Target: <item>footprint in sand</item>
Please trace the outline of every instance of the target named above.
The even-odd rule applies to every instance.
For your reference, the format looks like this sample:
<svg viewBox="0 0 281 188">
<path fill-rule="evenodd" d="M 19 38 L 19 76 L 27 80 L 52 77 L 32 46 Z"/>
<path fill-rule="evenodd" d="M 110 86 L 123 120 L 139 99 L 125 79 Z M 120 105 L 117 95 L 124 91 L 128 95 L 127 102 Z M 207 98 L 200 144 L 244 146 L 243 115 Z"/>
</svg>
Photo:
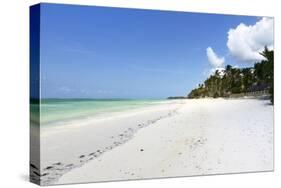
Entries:
<svg viewBox="0 0 281 188">
<path fill-rule="evenodd" d="M 64 167 L 69 168 L 70 168 L 74 166 L 74 164 L 69 164 Z"/>
<path fill-rule="evenodd" d="M 59 166 L 63 164 L 60 162 L 56 162 L 58 163 L 54 163 L 53 165 L 56 165 Z"/>
<path fill-rule="evenodd" d="M 49 170 L 55 168 L 52 166 L 48 166 L 43 170 Z"/>
<path fill-rule="evenodd" d="M 39 171 L 38 173 L 38 169 L 34 164 L 30 164 L 30 165 L 33 170 L 31 176 L 34 182 L 35 181 L 41 181 L 44 186 L 44 184 L 46 185 L 57 180 L 64 174 L 74 168 L 79 167 L 83 165 L 87 162 L 94 159 L 98 158 L 97 161 L 102 161 L 98 157 L 106 151 L 113 149 L 115 147 L 120 145 L 124 143 L 132 138 L 134 133 L 139 129 L 155 123 L 163 118 L 166 118 L 171 116 L 176 112 L 171 112 L 165 116 L 161 116 L 157 118 L 152 120 L 148 120 L 148 121 L 144 123 L 140 123 L 136 125 L 136 129 L 130 128 L 129 128 L 125 130 L 120 134 L 116 136 L 112 136 L 109 138 L 113 139 L 117 137 L 120 141 L 114 141 L 111 145 L 104 148 L 106 150 L 97 150 L 94 152 L 90 153 L 87 155 L 80 155 L 78 158 L 80 163 L 76 164 L 70 164 L 64 165 L 60 162 L 54 163 L 51 165 L 43 169 L 44 173 L 40 175 Z M 131 172 L 126 172 L 126 174 L 133 176 L 135 176 L 135 173 Z M 142 153 L 145 149 L 139 149 Z"/>
</svg>

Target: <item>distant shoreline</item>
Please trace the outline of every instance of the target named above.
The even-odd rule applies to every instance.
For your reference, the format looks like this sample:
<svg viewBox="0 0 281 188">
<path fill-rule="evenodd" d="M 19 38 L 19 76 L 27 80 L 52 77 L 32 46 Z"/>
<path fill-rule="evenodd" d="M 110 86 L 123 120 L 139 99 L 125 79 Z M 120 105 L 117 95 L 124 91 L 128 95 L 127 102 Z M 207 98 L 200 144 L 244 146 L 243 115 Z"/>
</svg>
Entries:
<svg viewBox="0 0 281 188">
<path fill-rule="evenodd" d="M 201 97 L 189 98 L 188 96 L 184 97 L 186 96 L 172 96 L 167 98 L 167 100 L 174 99 L 204 99 L 221 98 L 225 99 L 236 98 L 246 98 L 244 97 L 259 98 L 264 97 L 269 99 L 270 101 L 270 94 L 268 90 L 260 90 L 262 91 L 247 92 L 231 94 L 227 97 L 210 97 L 204 96 L 206 97 Z"/>
</svg>

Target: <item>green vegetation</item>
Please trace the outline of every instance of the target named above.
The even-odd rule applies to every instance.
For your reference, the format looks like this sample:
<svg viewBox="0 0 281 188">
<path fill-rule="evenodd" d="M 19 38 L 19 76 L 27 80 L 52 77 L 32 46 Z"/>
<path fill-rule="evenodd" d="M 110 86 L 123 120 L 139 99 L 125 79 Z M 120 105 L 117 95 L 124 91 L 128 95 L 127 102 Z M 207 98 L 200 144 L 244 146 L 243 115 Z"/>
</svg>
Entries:
<svg viewBox="0 0 281 188">
<path fill-rule="evenodd" d="M 215 73 L 205 80 L 203 84 L 199 84 L 197 88 L 193 89 L 188 95 L 188 98 L 198 98 L 211 97 L 215 98 L 220 97 L 229 97 L 233 94 L 236 94 L 250 92 L 261 91 L 265 90 L 269 91 L 272 104 L 274 102 L 273 89 L 273 71 L 274 51 L 265 47 L 264 51 L 260 53 L 266 59 L 261 61 L 254 64 L 254 67 L 242 68 L 235 68 L 228 64 L 223 71 L 216 70 Z"/>
<path fill-rule="evenodd" d="M 166 98 L 168 99 L 186 99 L 188 97 L 182 96 L 172 96 L 170 97 Z"/>
</svg>

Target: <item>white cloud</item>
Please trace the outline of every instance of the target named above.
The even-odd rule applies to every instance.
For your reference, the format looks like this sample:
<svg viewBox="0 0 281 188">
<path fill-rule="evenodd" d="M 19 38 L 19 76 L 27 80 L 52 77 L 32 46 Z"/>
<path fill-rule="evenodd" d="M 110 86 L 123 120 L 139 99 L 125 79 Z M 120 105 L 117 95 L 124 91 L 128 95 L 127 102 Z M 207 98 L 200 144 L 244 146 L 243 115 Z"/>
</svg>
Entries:
<svg viewBox="0 0 281 188">
<path fill-rule="evenodd" d="M 224 65 L 224 61 L 225 61 L 224 57 L 220 57 L 215 53 L 211 47 L 208 47 L 206 50 L 206 55 L 207 53 L 208 60 L 212 67 L 213 68 L 220 68 Z"/>
<path fill-rule="evenodd" d="M 259 61 L 265 58 L 259 54 L 264 48 L 264 46 L 268 46 L 271 50 L 273 47 L 273 27 L 274 23 L 272 18 L 266 18 L 264 17 L 257 22 L 253 25 L 246 25 L 243 23 L 239 24 L 235 29 L 231 28 L 228 32 L 228 37 L 227 46 L 231 54 L 238 60 L 242 62 L 252 62 Z"/>
<path fill-rule="evenodd" d="M 219 73 L 223 71 L 221 70 L 224 70 L 224 66 L 225 58 L 223 57 L 219 57 L 214 51 L 211 47 L 209 47 L 206 49 L 206 53 L 208 60 L 209 64 L 210 62 L 211 68 L 204 73 L 205 75 L 209 76 L 215 73 L 216 70 L 220 71 L 219 72 Z"/>
</svg>

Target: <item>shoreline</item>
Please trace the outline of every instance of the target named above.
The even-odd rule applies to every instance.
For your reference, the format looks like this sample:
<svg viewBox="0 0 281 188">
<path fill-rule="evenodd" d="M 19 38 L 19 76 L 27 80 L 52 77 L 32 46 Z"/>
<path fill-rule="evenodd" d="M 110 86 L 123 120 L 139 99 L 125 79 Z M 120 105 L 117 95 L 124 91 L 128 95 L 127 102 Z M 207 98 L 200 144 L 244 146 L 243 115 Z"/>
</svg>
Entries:
<svg viewBox="0 0 281 188">
<path fill-rule="evenodd" d="M 51 121 L 46 123 L 42 123 L 41 121 L 41 125 L 44 129 L 44 126 L 56 126 L 70 124 L 76 124 L 82 122 L 80 121 L 85 122 L 95 120 L 95 121 L 98 120 L 106 119 L 126 114 L 126 113 L 130 113 L 139 112 L 137 111 L 148 109 L 155 106 L 163 105 L 167 105 L 173 103 L 172 101 L 166 100 L 162 100 L 164 101 L 154 102 L 152 104 L 148 104 L 143 106 L 132 107 L 125 109 L 127 108 L 125 108 L 121 110 L 112 110 L 95 113 L 88 115 L 84 115 L 76 117 L 74 117 Z M 180 103 L 180 101 L 176 101 L 179 103 Z"/>
<path fill-rule="evenodd" d="M 131 111 L 137 109 L 148 107 L 164 103 L 169 103 L 169 101 L 162 99 L 85 99 L 81 98 L 71 99 L 65 98 L 67 99 L 43 99 L 44 102 L 41 102 L 40 110 L 41 110 L 40 116 L 41 116 L 40 122 L 42 126 L 48 125 L 52 125 L 57 124 L 61 122 L 71 122 L 76 120 L 81 121 L 86 119 L 90 119 L 105 115 L 114 115 L 119 112 Z"/>
<path fill-rule="evenodd" d="M 48 156 L 43 160 L 45 164 L 41 164 L 42 168 L 40 173 L 41 175 L 41 184 L 44 185 L 54 184 L 64 174 L 74 169 L 82 166 L 92 160 L 99 158 L 100 156 L 116 147 L 120 146 L 132 139 L 136 132 L 143 128 L 149 126 L 162 119 L 168 118 L 174 115 L 179 105 L 183 104 L 178 101 L 171 103 L 163 103 L 156 105 L 134 109 L 130 111 L 119 112 L 114 114 L 110 113 L 110 117 L 103 116 L 99 117 L 94 117 L 91 119 L 85 119 L 83 122 L 75 121 L 70 124 L 66 122 L 67 126 L 57 126 L 41 128 L 41 141 L 43 156 Z M 58 147 L 55 145 L 62 142 L 69 142 L 72 144 L 64 144 Z M 66 155 L 68 156 L 68 160 L 64 160 Z M 70 146 L 72 150 L 68 150 Z M 93 138 L 94 135 L 97 138 Z"/>
<path fill-rule="evenodd" d="M 267 104 L 268 100 L 250 99 L 219 99 L 194 99 L 170 100 L 172 103 L 159 105 L 132 112 L 120 113 L 113 117 L 91 121 L 82 126 L 76 125 L 68 126 L 67 130 L 57 129 L 52 133 L 45 130 L 41 139 L 43 156 L 49 156 L 43 160 L 41 175 L 41 184 L 45 185 L 98 181 L 141 179 L 181 176 L 186 176 L 268 170 L 273 168 L 272 144 L 273 134 L 273 107 Z M 268 151 L 265 158 L 260 156 L 260 149 Z M 233 165 L 229 160 L 236 159 L 232 157 L 238 157 Z M 228 151 L 231 147 L 236 148 L 236 152 Z M 70 160 L 63 161 L 65 155 Z M 244 149 L 247 145 L 254 148 Z M 265 138 L 267 142 L 260 142 Z M 248 161 L 249 164 L 240 165 Z M 261 146 L 257 147 L 258 142 Z"/>
</svg>

